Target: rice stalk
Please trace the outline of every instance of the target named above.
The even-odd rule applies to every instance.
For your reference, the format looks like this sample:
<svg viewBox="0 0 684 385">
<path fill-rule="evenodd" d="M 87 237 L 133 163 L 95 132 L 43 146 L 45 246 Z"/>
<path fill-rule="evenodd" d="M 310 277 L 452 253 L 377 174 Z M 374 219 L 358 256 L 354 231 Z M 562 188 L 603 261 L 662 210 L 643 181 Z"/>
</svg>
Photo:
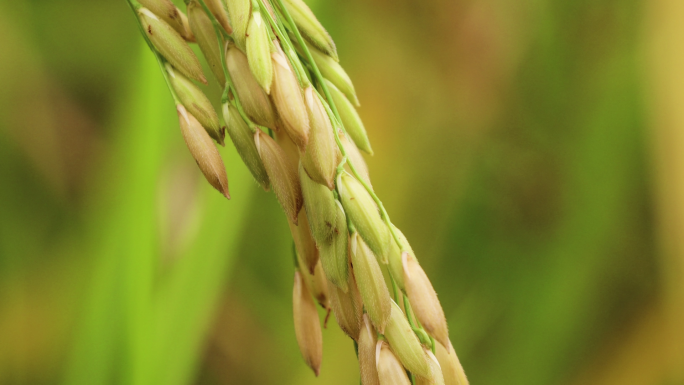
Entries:
<svg viewBox="0 0 684 385">
<path fill-rule="evenodd" d="M 449 339 L 444 313 L 434 290 L 406 238 L 392 223 L 382 203 L 372 188 L 367 166 L 359 150 L 373 154 L 365 127 L 356 108 L 359 101 L 350 79 L 340 64 L 334 42 L 309 8 L 300 0 L 227 0 L 224 8 L 215 0 L 188 0 L 193 29 L 206 59 L 224 90 L 221 102 L 231 141 L 259 184 L 266 190 L 273 190 L 287 217 L 295 245 L 295 280 L 293 302 L 297 341 L 306 362 L 318 376 L 322 357 L 322 336 L 314 299 L 337 319 L 345 333 L 359 343 L 363 385 L 399 383 L 428 384 L 455 383 L 465 385 L 467 381 Z M 227 183 L 217 166 L 222 163 L 210 138 L 222 143 L 224 128 L 217 128 L 214 116 L 199 89 L 188 84 L 181 87 L 172 82 L 176 71 L 195 81 L 206 82 L 186 42 L 166 20 L 169 15 L 154 15 L 154 9 L 172 9 L 161 0 L 146 0 L 147 9 L 134 0 L 127 0 L 139 16 L 143 35 L 156 56 L 173 97 L 179 107 L 182 126 L 191 127 L 194 136 L 201 139 L 201 146 L 189 141 L 189 147 L 209 182 L 227 197 Z M 145 34 L 150 25 L 164 34 Z M 383 270 L 390 276 L 390 286 L 384 281 Z M 202 100 L 202 106 L 192 104 L 191 100 Z"/>
</svg>

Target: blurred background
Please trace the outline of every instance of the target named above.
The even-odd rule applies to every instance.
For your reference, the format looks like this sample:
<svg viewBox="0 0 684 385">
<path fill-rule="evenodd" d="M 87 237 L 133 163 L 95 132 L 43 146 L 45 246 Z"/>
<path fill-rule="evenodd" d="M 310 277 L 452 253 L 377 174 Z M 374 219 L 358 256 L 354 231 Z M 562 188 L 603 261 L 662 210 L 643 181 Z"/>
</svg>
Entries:
<svg viewBox="0 0 684 385">
<path fill-rule="evenodd" d="M 440 296 L 450 327 L 451 338 L 472 384 L 684 385 L 684 3 L 680 0 L 426 0 L 310 0 L 310 4 L 337 43 L 341 62 L 355 83 L 375 156 L 367 158 L 374 186 L 395 223 L 406 234 Z M 227 202 L 204 181 L 182 141 L 173 104 L 151 53 L 145 46 L 126 1 L 49 0 L 0 1 L 0 384 L 358 384 L 358 371 L 352 343 L 332 320 L 324 331 L 324 360 L 318 380 L 300 358 L 294 335 L 291 308 L 293 272 L 289 228 L 274 196 L 257 188 L 229 142 L 222 151 L 230 179 L 232 200 Z M 214 82 L 205 91 L 217 101 L 220 93 Z"/>
</svg>

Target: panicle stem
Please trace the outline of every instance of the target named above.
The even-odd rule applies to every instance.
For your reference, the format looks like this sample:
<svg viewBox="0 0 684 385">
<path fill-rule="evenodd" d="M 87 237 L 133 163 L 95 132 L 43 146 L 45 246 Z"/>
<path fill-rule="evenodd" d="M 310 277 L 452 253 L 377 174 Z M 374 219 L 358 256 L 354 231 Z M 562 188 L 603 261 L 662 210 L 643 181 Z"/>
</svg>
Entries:
<svg viewBox="0 0 684 385">
<path fill-rule="evenodd" d="M 341 141 L 338 129 L 346 132 L 336 105 L 320 71 L 310 51 L 283 0 L 268 0 L 276 16 L 270 13 L 265 0 L 251 0 L 253 11 L 259 11 L 265 17 L 271 27 L 268 31 L 270 37 L 276 36 L 282 44 L 284 52 L 293 68 L 302 88 L 310 87 L 313 78 L 322 91 L 327 102 L 323 104 L 332 123 L 335 141 L 342 155 L 342 159 L 337 167 L 336 174 L 343 172 L 345 164 L 348 164 L 355 178 L 360 182 L 376 204 L 383 220 L 390 230 L 392 237 L 401 250 L 404 246 L 401 239 L 392 225 L 388 214 L 382 202 L 369 185 L 360 175 L 353 163 L 349 161 L 348 154 Z M 227 68 L 226 49 L 233 39 L 221 26 L 215 15 L 211 12 L 204 0 L 197 0 L 210 19 L 218 40 L 221 65 L 226 80 L 221 100 L 222 103 L 231 103 L 237 110 L 250 129 L 254 134 L 258 129 L 267 130 L 263 127 L 256 124 L 247 116 L 240 101 L 233 81 Z M 415 316 L 407 296 L 399 289 L 391 271 L 389 272 L 394 298 L 397 303 L 403 302 L 405 313 L 411 328 L 421 342 L 435 351 L 435 341 L 425 330 Z M 180 100 L 171 83 L 165 64 L 167 60 L 157 51 L 145 32 L 137 14 L 142 5 L 135 0 L 126 0 L 136 16 L 138 26 L 147 44 L 154 53 L 170 92 L 176 104 L 180 104 Z M 289 36 L 294 37 L 301 49 L 298 54 Z M 349 232 L 356 232 L 354 226 L 347 217 Z M 293 244 L 295 266 L 298 265 L 296 251 Z M 335 187 L 333 194 L 337 200 L 340 194 Z M 415 377 L 409 372 L 411 383 L 415 385 Z M 300 56 L 306 62 L 309 72 L 305 69 Z M 358 355 L 358 345 L 354 342 L 355 349 Z M 194 0 L 183 0 L 187 4 Z M 273 133 L 268 129 L 269 135 Z M 319 97 L 318 91 L 314 89 Z"/>
</svg>

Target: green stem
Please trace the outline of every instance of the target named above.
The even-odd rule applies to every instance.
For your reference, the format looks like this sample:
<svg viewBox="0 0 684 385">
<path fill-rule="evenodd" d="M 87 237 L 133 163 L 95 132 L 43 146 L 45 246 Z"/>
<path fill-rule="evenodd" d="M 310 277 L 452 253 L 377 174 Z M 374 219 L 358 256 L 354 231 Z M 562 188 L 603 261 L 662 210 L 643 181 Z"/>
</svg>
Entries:
<svg viewBox="0 0 684 385">
<path fill-rule="evenodd" d="M 341 173 L 344 172 L 344 165 L 349 162 L 347 156 L 343 156 L 342 160 L 341 160 L 336 169 L 335 178 Z"/>
<path fill-rule="evenodd" d="M 347 218 L 347 224 L 349 231 L 350 235 L 353 235 L 357 231 L 354 225 L 351 221 L 351 220 L 348 215 Z"/>
<path fill-rule="evenodd" d="M 412 329 L 422 343 L 432 349 L 433 345 L 431 338 L 420 324 L 416 321 L 410 304 L 408 300 L 407 296 L 403 296 L 403 300 L 407 318 Z"/>
</svg>

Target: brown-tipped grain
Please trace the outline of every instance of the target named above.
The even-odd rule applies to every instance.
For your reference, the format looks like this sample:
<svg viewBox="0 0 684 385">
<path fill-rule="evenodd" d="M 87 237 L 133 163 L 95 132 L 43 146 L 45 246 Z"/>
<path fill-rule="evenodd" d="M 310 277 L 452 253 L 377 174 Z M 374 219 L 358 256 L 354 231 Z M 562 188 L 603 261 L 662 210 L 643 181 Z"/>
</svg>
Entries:
<svg viewBox="0 0 684 385">
<path fill-rule="evenodd" d="M 384 334 L 397 357 L 407 369 L 416 375 L 431 379 L 429 366 L 420 343 L 417 337 L 401 309 L 394 301 L 391 301 L 391 313 Z"/>
<path fill-rule="evenodd" d="M 377 334 L 366 314 L 364 314 L 358 340 L 358 357 L 361 380 L 362 385 L 380 385 L 379 381 L 376 360 L 376 356 Z"/>
<path fill-rule="evenodd" d="M 445 381 L 445 385 L 470 385 L 462 366 L 450 341 L 446 348 L 437 342 L 436 347 L 436 357 L 440 365 Z"/>
<path fill-rule="evenodd" d="M 226 123 L 226 130 L 238 153 L 245 164 L 257 182 L 267 191 L 270 189 L 270 182 L 267 174 L 256 147 L 254 140 L 254 134 L 240 115 L 237 109 L 228 103 L 224 103 L 223 108 L 223 116 Z"/>
<path fill-rule="evenodd" d="M 376 256 L 381 262 L 386 263 L 391 240 L 391 236 L 389 228 L 382 218 L 377 205 L 371 196 L 362 184 L 351 175 L 346 172 L 343 172 L 338 175 L 337 188 L 340 196 L 340 200 L 348 216 L 360 235 Z"/>
<path fill-rule="evenodd" d="M 404 368 L 393 352 L 389 345 L 383 341 L 378 341 L 376 345 L 376 366 L 380 385 L 410 385 L 411 383 Z"/>
<path fill-rule="evenodd" d="M 246 37 L 246 53 L 251 71 L 260 86 L 264 89 L 266 93 L 270 93 L 274 77 L 274 71 L 273 64 L 271 60 L 271 44 L 267 30 L 268 26 L 259 11 L 254 11 L 249 21 Z"/>
<path fill-rule="evenodd" d="M 183 105 L 178 104 L 177 108 L 182 134 L 188 148 L 208 182 L 216 189 L 223 194 L 226 198 L 230 199 L 226 171 L 221 157 L 211 138 L 196 118 L 188 112 Z"/>
<path fill-rule="evenodd" d="M 156 49 L 166 60 L 183 74 L 188 77 L 207 85 L 207 81 L 203 73 L 199 61 L 192 50 L 180 34 L 165 22 L 159 18 L 146 8 L 139 8 L 138 14 L 146 34 Z"/>
<path fill-rule="evenodd" d="M 230 24 L 227 12 L 222 0 L 204 0 L 207 7 L 214 16 L 225 32 L 229 34 L 232 33 L 232 28 Z"/>
<path fill-rule="evenodd" d="M 227 47 L 226 54 L 226 65 L 245 113 L 255 123 L 275 130 L 277 118 L 274 108 L 270 99 L 266 93 L 261 87 L 254 77 L 249 67 L 247 56 L 236 46 L 231 44 Z"/>
<path fill-rule="evenodd" d="M 404 271 L 403 278 L 407 294 L 412 308 L 416 316 L 427 332 L 443 345 L 448 345 L 449 341 L 448 332 L 448 328 L 444 312 L 433 287 L 429 279 L 422 268 L 410 253 L 404 252 L 402 255 L 402 259 Z"/>
<path fill-rule="evenodd" d="M 174 89 L 182 104 L 186 107 L 187 111 L 195 117 L 202 125 L 210 136 L 223 147 L 224 143 L 225 132 L 221 126 L 216 112 L 212 104 L 203 92 L 191 81 L 183 75 L 176 71 L 172 66 L 167 63 L 166 68 L 169 78 Z"/>
<path fill-rule="evenodd" d="M 351 235 L 351 241 L 350 246 L 353 271 L 366 311 L 375 327 L 381 334 L 385 334 L 385 328 L 392 312 L 391 301 L 388 289 L 385 283 L 381 269 L 375 257 L 370 249 L 357 232 Z"/>
<path fill-rule="evenodd" d="M 318 377 L 322 360 L 322 333 L 318 314 L 312 296 L 304 283 L 300 272 L 295 272 L 293 295 L 293 309 L 295 332 L 296 337 L 300 351 L 306 363 L 314 372 Z"/>
<path fill-rule="evenodd" d="M 182 22 L 180 10 L 169 0 L 139 0 L 138 2 L 168 24 L 180 34 L 183 35 L 184 27 Z"/>
<path fill-rule="evenodd" d="M 310 125 L 308 113 L 305 104 L 302 90 L 289 62 L 279 45 L 276 45 L 276 52 L 272 52 L 274 78 L 271 93 L 272 99 L 282 122 L 284 130 L 292 140 L 302 151 L 306 148 L 309 138 Z"/>
<path fill-rule="evenodd" d="M 338 60 L 337 52 L 334 42 L 328 33 L 304 1 L 300 0 L 285 0 L 285 3 L 296 25 L 301 32 L 305 39 L 322 51 L 331 56 L 334 60 Z"/>
<path fill-rule="evenodd" d="M 194 34 L 197 42 L 212 72 L 222 88 L 226 82 L 220 55 L 220 44 L 211 20 L 201 5 L 197 1 L 193 1 L 188 4 L 187 8 L 189 23 L 190 27 Z M 207 4 L 211 3 L 207 0 Z"/>
<path fill-rule="evenodd" d="M 305 101 L 308 113 L 310 126 L 309 136 L 309 140 L 302 158 L 302 163 L 307 172 L 315 182 L 326 185 L 331 191 L 334 187 L 334 180 L 337 163 L 336 155 L 337 147 L 334 136 L 332 124 L 319 96 L 310 85 L 305 91 Z"/>
<path fill-rule="evenodd" d="M 268 176 L 273 190 L 287 216 L 294 224 L 298 224 L 298 214 L 303 204 L 303 199 L 296 167 L 287 159 L 286 155 L 280 146 L 269 136 L 259 129 L 255 134 L 255 144 Z"/>
</svg>

